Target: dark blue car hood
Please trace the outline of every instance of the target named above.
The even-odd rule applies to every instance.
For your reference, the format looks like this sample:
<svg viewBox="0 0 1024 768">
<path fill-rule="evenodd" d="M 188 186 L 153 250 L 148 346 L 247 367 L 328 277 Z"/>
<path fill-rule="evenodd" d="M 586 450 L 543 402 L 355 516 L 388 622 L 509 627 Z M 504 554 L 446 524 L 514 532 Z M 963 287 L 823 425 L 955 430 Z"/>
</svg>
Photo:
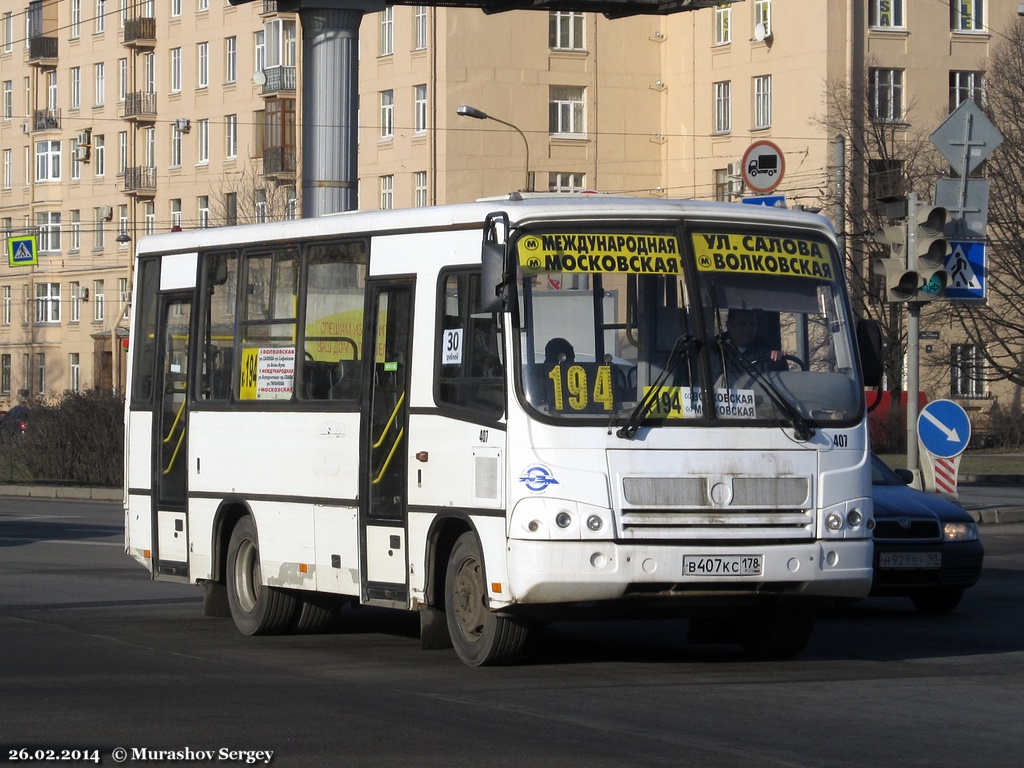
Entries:
<svg viewBox="0 0 1024 768">
<path fill-rule="evenodd" d="M 938 495 L 919 491 L 907 486 L 883 485 L 872 485 L 875 518 L 892 518 L 903 517 L 917 519 L 938 519 L 943 522 L 970 522 L 974 519 L 960 506 Z"/>
</svg>

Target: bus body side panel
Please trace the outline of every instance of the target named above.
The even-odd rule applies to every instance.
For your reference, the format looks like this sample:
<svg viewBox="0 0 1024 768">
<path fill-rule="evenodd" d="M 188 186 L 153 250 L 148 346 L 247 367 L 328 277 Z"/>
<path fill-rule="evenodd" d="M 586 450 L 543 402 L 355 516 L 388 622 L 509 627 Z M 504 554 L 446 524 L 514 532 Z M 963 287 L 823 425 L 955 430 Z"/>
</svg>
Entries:
<svg viewBox="0 0 1024 768">
<path fill-rule="evenodd" d="M 129 410 L 128 415 L 125 486 L 127 490 L 125 512 L 126 552 L 152 571 L 152 559 L 144 553 L 153 551 L 152 510 L 151 490 L 152 454 L 151 439 L 153 415 L 151 411 Z"/>
<path fill-rule="evenodd" d="M 205 511 L 191 520 L 193 551 L 204 550 L 203 561 L 211 564 L 190 574 L 193 580 L 211 577 L 214 518 L 203 500 L 209 499 L 214 512 L 224 500 L 243 502 L 252 511 L 260 541 L 261 561 L 265 583 L 275 586 L 343 592 L 350 583 L 358 532 L 354 521 L 358 459 L 358 412 L 304 413 L 293 410 L 255 413 L 246 411 L 193 411 L 190 428 L 193 451 L 190 482 L 191 508 Z M 323 585 L 317 577 L 326 573 Z"/>
</svg>

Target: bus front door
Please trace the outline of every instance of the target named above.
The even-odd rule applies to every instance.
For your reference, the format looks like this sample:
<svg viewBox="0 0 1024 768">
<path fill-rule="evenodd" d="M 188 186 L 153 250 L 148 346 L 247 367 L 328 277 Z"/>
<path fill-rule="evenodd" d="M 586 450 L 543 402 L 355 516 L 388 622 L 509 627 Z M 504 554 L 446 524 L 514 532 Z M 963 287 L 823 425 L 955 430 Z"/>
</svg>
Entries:
<svg viewBox="0 0 1024 768">
<path fill-rule="evenodd" d="M 159 400 L 153 424 L 153 487 L 154 575 L 188 577 L 187 484 L 186 430 L 187 426 L 189 339 L 192 299 L 191 295 L 166 295 L 161 298 L 159 310 L 158 355 Z"/>
<path fill-rule="evenodd" d="M 369 408 L 364 412 L 363 443 L 363 467 L 360 497 L 363 501 L 360 514 L 364 533 L 362 598 L 364 602 L 404 607 L 408 594 L 407 512 L 409 379 L 411 356 L 413 282 L 389 280 L 387 284 L 372 285 L 370 293 L 371 309 L 366 325 L 364 355 L 369 372 Z"/>
</svg>

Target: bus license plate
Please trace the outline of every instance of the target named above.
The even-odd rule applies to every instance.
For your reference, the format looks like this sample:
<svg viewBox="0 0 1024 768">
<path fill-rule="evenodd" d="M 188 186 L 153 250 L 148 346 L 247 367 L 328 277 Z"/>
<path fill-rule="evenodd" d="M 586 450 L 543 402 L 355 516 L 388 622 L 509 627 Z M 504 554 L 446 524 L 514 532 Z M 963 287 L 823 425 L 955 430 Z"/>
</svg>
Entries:
<svg viewBox="0 0 1024 768">
<path fill-rule="evenodd" d="M 879 554 L 879 564 L 882 569 L 937 569 L 941 567 L 941 552 L 887 552 Z"/>
<path fill-rule="evenodd" d="M 763 555 L 745 554 L 743 555 L 731 555 L 683 556 L 683 576 L 762 576 L 763 564 Z"/>
</svg>

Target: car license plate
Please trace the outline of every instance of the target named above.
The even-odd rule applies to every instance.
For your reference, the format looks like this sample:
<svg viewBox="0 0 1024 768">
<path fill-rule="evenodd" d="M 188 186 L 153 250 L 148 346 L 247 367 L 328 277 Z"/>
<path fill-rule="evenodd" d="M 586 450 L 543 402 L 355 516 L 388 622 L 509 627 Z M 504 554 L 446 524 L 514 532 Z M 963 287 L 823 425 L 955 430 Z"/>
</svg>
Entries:
<svg viewBox="0 0 1024 768">
<path fill-rule="evenodd" d="M 744 554 L 740 555 L 705 555 L 683 556 L 683 576 L 730 576 L 737 577 L 762 575 L 763 567 L 763 555 L 757 554 Z"/>
<path fill-rule="evenodd" d="M 879 555 L 879 566 L 884 569 L 936 569 L 941 567 L 941 552 L 886 552 Z"/>
</svg>

